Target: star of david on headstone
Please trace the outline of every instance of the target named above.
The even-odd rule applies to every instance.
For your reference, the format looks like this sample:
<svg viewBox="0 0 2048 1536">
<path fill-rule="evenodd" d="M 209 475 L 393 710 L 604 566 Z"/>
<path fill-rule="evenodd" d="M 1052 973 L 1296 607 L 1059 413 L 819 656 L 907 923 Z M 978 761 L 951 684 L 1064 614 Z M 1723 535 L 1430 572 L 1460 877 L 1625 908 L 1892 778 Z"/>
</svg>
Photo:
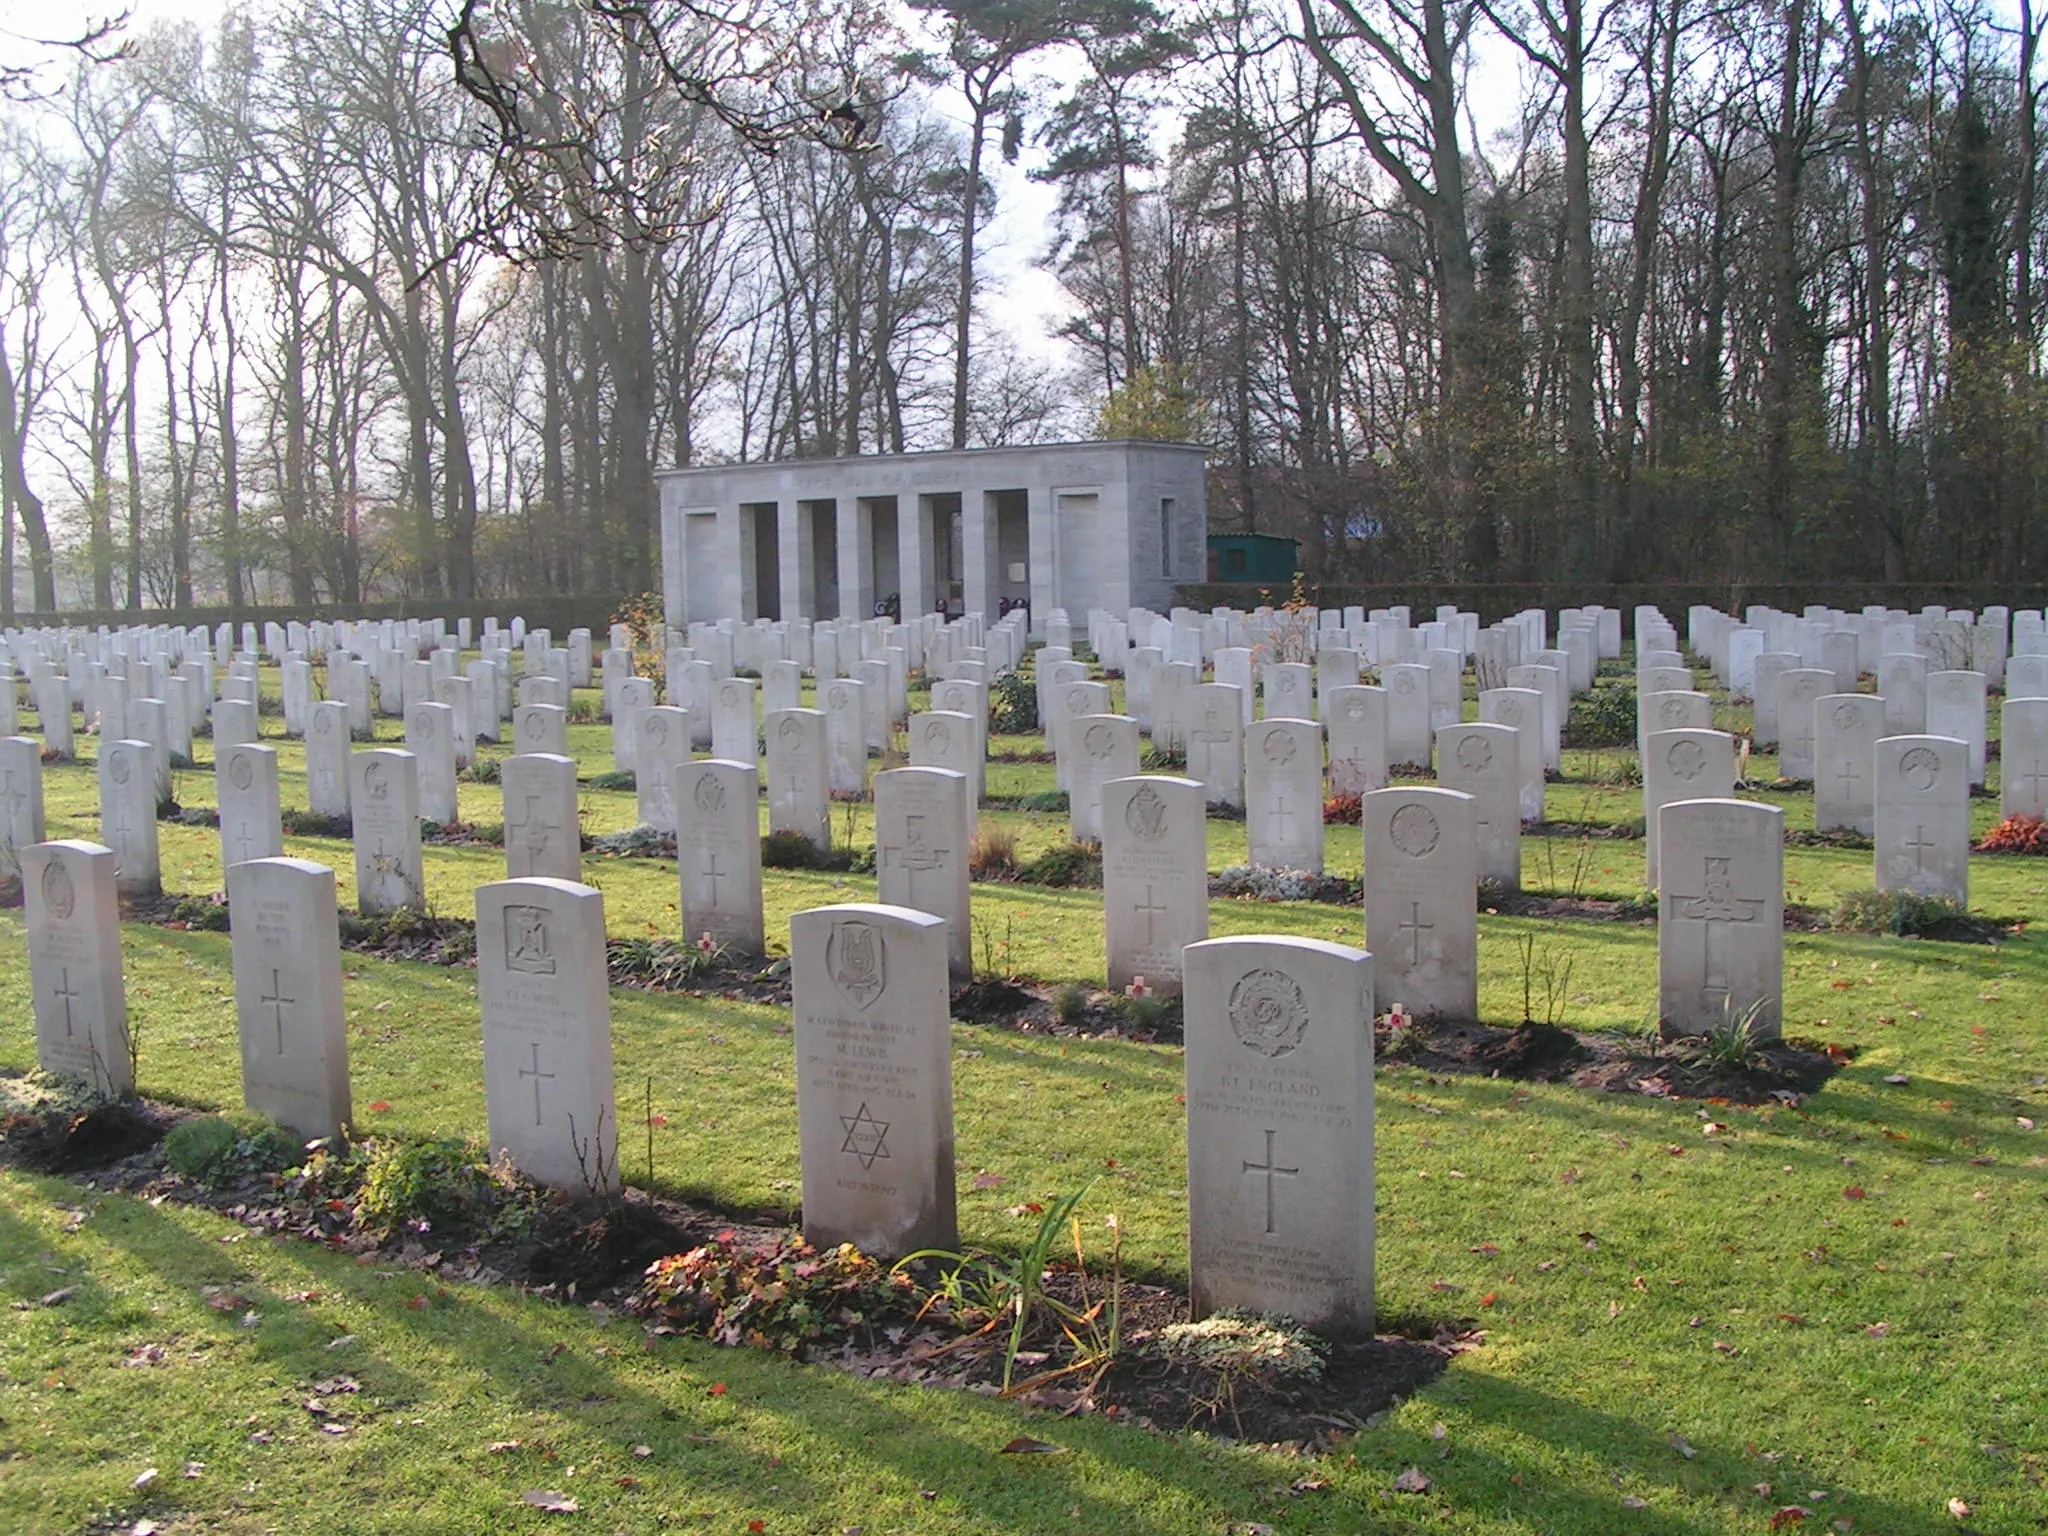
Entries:
<svg viewBox="0 0 2048 1536">
<path fill-rule="evenodd" d="M 871 1169 L 877 1160 L 888 1160 L 891 1155 L 886 1147 L 886 1138 L 891 1122 L 877 1120 L 871 1113 L 867 1104 L 863 1102 L 855 1116 L 840 1116 L 846 1134 L 841 1151 L 859 1159 L 864 1169 Z"/>
</svg>

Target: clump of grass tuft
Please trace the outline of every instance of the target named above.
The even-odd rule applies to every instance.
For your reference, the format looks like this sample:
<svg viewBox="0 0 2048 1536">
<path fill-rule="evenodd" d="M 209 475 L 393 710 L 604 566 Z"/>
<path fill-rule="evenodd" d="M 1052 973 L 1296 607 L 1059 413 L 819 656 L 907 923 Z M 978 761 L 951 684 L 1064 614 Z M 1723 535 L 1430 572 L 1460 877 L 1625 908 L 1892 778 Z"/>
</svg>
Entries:
<svg viewBox="0 0 2048 1536">
<path fill-rule="evenodd" d="M 1970 914 L 1965 908 L 1945 898 L 1918 895 L 1904 890 L 1884 891 L 1866 888 L 1843 893 L 1831 917 L 1831 926 L 1838 931 L 1882 934 L 1964 942 L 1992 942 L 2000 935 L 1997 923 Z"/>
<path fill-rule="evenodd" d="M 276 1122 L 250 1112 L 199 1116 L 176 1125 L 164 1138 L 164 1160 L 175 1172 L 207 1184 L 221 1184 L 249 1174 L 279 1172 L 294 1163 L 301 1149 L 300 1141 Z"/>
<path fill-rule="evenodd" d="M 984 820 L 978 824 L 970 849 L 969 858 L 970 873 L 974 879 L 990 879 L 1014 875 L 1017 868 L 1017 837 L 1014 829 L 999 823 Z"/>
</svg>

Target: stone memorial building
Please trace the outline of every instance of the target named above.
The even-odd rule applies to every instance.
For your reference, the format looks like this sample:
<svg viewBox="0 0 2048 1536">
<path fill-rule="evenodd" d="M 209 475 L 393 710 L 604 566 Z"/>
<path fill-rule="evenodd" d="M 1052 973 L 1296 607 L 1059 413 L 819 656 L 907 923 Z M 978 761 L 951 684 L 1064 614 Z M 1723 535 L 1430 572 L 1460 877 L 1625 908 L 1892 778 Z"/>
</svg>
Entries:
<svg viewBox="0 0 2048 1536">
<path fill-rule="evenodd" d="M 1027 603 L 1038 635 L 1052 610 L 1171 608 L 1176 583 L 1203 579 L 1206 524 L 1203 447 L 1117 440 L 1023 447 L 928 452 L 676 469 L 660 473 L 664 596 L 668 622 L 867 618 L 881 602 L 903 616 L 936 611 L 998 613 Z"/>
</svg>

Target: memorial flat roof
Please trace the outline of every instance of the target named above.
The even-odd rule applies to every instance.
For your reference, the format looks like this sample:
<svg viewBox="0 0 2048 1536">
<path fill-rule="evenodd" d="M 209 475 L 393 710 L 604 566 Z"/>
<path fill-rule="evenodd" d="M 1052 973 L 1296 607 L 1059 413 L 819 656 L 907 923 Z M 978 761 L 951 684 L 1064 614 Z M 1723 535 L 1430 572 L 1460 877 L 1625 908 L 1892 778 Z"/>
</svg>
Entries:
<svg viewBox="0 0 2048 1536">
<path fill-rule="evenodd" d="M 960 449 L 931 449 L 892 454 L 862 454 L 770 460 L 752 460 L 670 467 L 655 471 L 657 477 L 753 470 L 815 468 L 834 465 L 869 465 L 900 461 L 931 461 L 936 459 L 1126 448 L 1159 449 L 1207 454 L 1209 447 L 1203 444 L 1143 439 L 1085 439 L 1042 443 Z"/>
</svg>

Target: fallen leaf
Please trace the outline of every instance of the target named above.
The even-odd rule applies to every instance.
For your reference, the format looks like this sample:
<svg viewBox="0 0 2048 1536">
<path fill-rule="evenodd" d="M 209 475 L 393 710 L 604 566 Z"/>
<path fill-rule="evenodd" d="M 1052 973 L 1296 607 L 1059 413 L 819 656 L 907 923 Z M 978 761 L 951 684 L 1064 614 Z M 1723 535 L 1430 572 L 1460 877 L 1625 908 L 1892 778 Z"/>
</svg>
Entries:
<svg viewBox="0 0 2048 1536">
<path fill-rule="evenodd" d="M 1067 1454 L 1067 1448 L 1049 1442 L 1021 1436 L 1013 1439 L 1002 1447 L 998 1454 L 1011 1455 L 1058 1455 Z"/>
<path fill-rule="evenodd" d="M 153 1467 L 145 1470 L 132 1481 L 131 1488 L 136 1491 L 147 1490 L 159 1477 L 158 1469 Z"/>
<path fill-rule="evenodd" d="M 40 1298 L 40 1305 L 47 1308 L 62 1305 L 75 1297 L 79 1289 L 75 1285 L 61 1288 L 46 1294 Z"/>
<path fill-rule="evenodd" d="M 1488 1292 L 1481 1297 L 1479 1303 L 1482 1307 L 1489 1308 L 1495 1305 L 1497 1298 L 1497 1293 L 1493 1292 Z"/>
<path fill-rule="evenodd" d="M 756 1536 L 765 1531 L 765 1522 L 758 1519 L 749 1521 L 746 1530 Z"/>
<path fill-rule="evenodd" d="M 1895 1086 L 1906 1086 L 1911 1084 L 1911 1078 L 1904 1074 L 1892 1074 L 1884 1077 L 1883 1082 L 1888 1085 Z"/>
<path fill-rule="evenodd" d="M 1620 1501 L 1622 1508 L 1633 1510 L 1639 1510 L 1648 1508 L 1648 1501 L 1638 1496 L 1630 1495 L 1624 1495 Z"/>
<path fill-rule="evenodd" d="M 1811 1512 L 1800 1506 L 1792 1505 L 1780 1508 L 1770 1518 L 1766 1529 L 1773 1531 L 1780 1531 L 1803 1523 Z"/>
<path fill-rule="evenodd" d="M 1847 1186 L 1843 1191 L 1843 1198 L 1854 1201 L 1863 1201 L 1866 1197 L 1866 1193 L 1860 1186 Z"/>
<path fill-rule="evenodd" d="M 501 1454 L 519 1450 L 522 1446 L 522 1441 L 515 1439 L 491 1442 L 486 1448 L 488 1454 Z"/>
<path fill-rule="evenodd" d="M 1393 1489 L 1398 1492 L 1419 1494 L 1426 1492 L 1433 1486 L 1430 1478 L 1415 1467 L 1411 1467 L 1394 1478 Z"/>
<path fill-rule="evenodd" d="M 631 1449 L 634 1457 L 641 1459 L 649 1458 L 654 1454 L 652 1447 L 644 1444 L 638 1444 Z"/>
<path fill-rule="evenodd" d="M 1683 1437 L 1675 1433 L 1669 1436 L 1669 1444 L 1681 1457 L 1688 1460 L 1695 1459 L 1698 1451 Z"/>
<path fill-rule="evenodd" d="M 716 1397 L 726 1395 L 730 1389 L 726 1383 L 721 1382 L 710 1386 L 707 1390 L 709 1395 Z"/>
<path fill-rule="evenodd" d="M 553 1490 L 540 1490 L 523 1492 L 522 1499 L 525 1504 L 544 1512 L 562 1514 L 576 1513 L 579 1507 L 575 1499 L 562 1492 Z"/>
<path fill-rule="evenodd" d="M 369 1112 L 376 1113 L 389 1113 L 392 1107 L 388 1101 L 378 1100 L 371 1103 L 368 1107 Z"/>
<path fill-rule="evenodd" d="M 1971 1507 L 1966 1501 L 1959 1497 L 1951 1497 L 1947 1502 L 1948 1513 L 1955 1519 L 1960 1520 L 1969 1518 L 1972 1513 Z"/>
<path fill-rule="evenodd" d="M 976 1175 L 972 1183 L 972 1188 L 976 1191 L 987 1191 L 996 1189 L 1002 1186 L 1004 1180 L 1002 1176 L 987 1172 Z"/>
<path fill-rule="evenodd" d="M 1293 1482 L 1289 1487 L 1289 1494 L 1297 1496 L 1304 1494 L 1326 1492 L 1333 1486 L 1327 1479 L 1316 1477 L 1303 1477 Z"/>
</svg>

